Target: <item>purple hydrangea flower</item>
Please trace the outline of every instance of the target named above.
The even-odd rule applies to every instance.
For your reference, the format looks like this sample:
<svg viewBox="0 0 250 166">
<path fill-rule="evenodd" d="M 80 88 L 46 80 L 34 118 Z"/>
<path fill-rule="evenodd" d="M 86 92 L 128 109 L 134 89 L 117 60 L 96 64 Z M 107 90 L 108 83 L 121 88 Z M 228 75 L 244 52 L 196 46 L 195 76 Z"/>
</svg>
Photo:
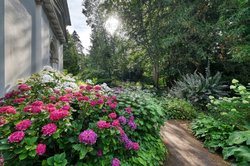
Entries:
<svg viewBox="0 0 250 166">
<path fill-rule="evenodd" d="M 136 123 L 134 121 L 130 120 L 129 119 L 128 125 L 131 129 L 135 130 L 137 127 Z"/>
<path fill-rule="evenodd" d="M 97 138 L 97 134 L 92 130 L 86 130 L 82 132 L 81 132 L 79 136 L 79 141 L 82 143 L 90 144 L 92 145 L 96 143 Z"/>
<path fill-rule="evenodd" d="M 121 124 L 124 125 L 125 125 L 127 121 L 125 117 L 124 116 L 120 116 L 118 119 Z"/>
<path fill-rule="evenodd" d="M 112 162 L 112 166 L 120 166 L 120 160 L 116 158 L 113 158 Z"/>
</svg>

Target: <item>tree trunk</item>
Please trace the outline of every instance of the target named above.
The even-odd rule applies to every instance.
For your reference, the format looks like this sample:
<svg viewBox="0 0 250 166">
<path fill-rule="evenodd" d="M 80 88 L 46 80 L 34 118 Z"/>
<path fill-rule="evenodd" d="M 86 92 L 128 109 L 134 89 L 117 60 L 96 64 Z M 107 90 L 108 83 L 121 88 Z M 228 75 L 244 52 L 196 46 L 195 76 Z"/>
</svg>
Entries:
<svg viewBox="0 0 250 166">
<path fill-rule="evenodd" d="M 158 61 L 154 61 L 153 66 L 153 77 L 154 85 L 158 90 L 159 88 L 159 62 Z"/>
</svg>

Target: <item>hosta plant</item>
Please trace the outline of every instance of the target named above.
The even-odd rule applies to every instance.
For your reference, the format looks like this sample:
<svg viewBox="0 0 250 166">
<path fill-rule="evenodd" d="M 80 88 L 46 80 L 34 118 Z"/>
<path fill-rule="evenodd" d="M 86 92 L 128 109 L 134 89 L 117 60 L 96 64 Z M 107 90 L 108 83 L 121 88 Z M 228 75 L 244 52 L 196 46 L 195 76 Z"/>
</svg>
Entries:
<svg viewBox="0 0 250 166">
<path fill-rule="evenodd" d="M 145 162 L 140 160 L 146 160 L 144 151 L 150 146 L 143 142 L 150 138 L 155 128 L 148 129 L 148 133 L 139 132 L 143 124 L 149 123 L 143 119 L 139 121 L 140 116 L 130 107 L 126 107 L 117 100 L 117 96 L 111 96 L 104 93 L 101 86 L 82 85 L 78 86 L 73 78 L 55 71 L 50 68 L 47 68 L 41 72 L 32 76 L 27 80 L 19 84 L 16 89 L 4 96 L 0 102 L 0 156 L 6 166 L 11 165 L 86 165 L 90 166 L 101 165 L 105 166 L 108 165 L 116 166 L 123 165 L 144 165 Z M 159 165 L 163 157 L 152 162 L 152 165 Z M 153 150 L 151 154 L 158 154 L 157 150 Z M 159 137 L 150 140 L 158 141 Z M 165 149 L 160 151 L 165 155 Z M 160 146 L 156 144 L 157 148 Z"/>
</svg>

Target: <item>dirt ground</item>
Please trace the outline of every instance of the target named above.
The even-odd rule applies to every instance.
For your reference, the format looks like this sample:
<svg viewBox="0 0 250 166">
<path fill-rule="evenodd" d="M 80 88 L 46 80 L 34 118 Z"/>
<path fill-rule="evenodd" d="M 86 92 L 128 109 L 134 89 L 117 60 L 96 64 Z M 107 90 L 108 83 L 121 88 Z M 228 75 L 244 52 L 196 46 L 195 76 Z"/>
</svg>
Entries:
<svg viewBox="0 0 250 166">
<path fill-rule="evenodd" d="M 168 120 L 165 124 L 161 129 L 160 133 L 162 138 L 168 149 L 168 157 L 164 165 L 165 166 L 229 166 L 230 164 L 223 160 L 221 156 L 214 154 L 210 153 L 207 149 L 203 147 L 202 143 L 195 138 L 192 134 L 190 129 L 189 128 L 189 123 L 186 121 Z"/>
</svg>

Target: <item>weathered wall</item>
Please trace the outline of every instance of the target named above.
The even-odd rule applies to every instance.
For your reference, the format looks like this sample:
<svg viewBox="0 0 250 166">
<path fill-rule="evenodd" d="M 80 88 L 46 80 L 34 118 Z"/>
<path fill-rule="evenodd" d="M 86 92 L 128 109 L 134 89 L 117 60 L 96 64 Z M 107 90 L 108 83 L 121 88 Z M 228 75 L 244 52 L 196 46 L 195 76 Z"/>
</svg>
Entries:
<svg viewBox="0 0 250 166">
<path fill-rule="evenodd" d="M 0 97 L 2 96 L 4 92 L 5 82 L 4 63 L 4 10 L 5 12 L 4 7 L 4 5 L 5 1 L 1 0 L 0 3 Z"/>
<path fill-rule="evenodd" d="M 49 20 L 41 5 L 36 4 L 34 0 L 0 0 L 0 98 L 4 93 L 4 92 L 8 91 L 15 85 L 17 80 L 21 78 L 26 78 L 33 73 L 38 72 L 46 65 L 51 65 L 50 60 L 50 44 L 52 40 L 56 45 L 57 52 L 59 55 L 59 63 L 57 66 L 57 70 L 62 70 L 63 54 L 63 47 L 60 43 L 55 37 L 51 29 Z"/>
<path fill-rule="evenodd" d="M 32 18 L 31 13 L 29 13 L 22 3 L 18 0 L 5 0 L 5 29 L 4 31 L 5 39 L 5 90 L 7 91 L 11 89 L 15 84 L 17 79 L 24 78 L 31 75 L 32 50 Z M 31 5 L 34 1 L 30 1 Z"/>
<path fill-rule="evenodd" d="M 43 66 L 50 65 L 50 42 L 52 39 L 53 34 L 50 28 L 49 21 L 44 11 L 42 11 L 41 16 L 41 46 L 42 50 L 41 53 L 41 58 L 40 63 L 41 67 Z"/>
</svg>

